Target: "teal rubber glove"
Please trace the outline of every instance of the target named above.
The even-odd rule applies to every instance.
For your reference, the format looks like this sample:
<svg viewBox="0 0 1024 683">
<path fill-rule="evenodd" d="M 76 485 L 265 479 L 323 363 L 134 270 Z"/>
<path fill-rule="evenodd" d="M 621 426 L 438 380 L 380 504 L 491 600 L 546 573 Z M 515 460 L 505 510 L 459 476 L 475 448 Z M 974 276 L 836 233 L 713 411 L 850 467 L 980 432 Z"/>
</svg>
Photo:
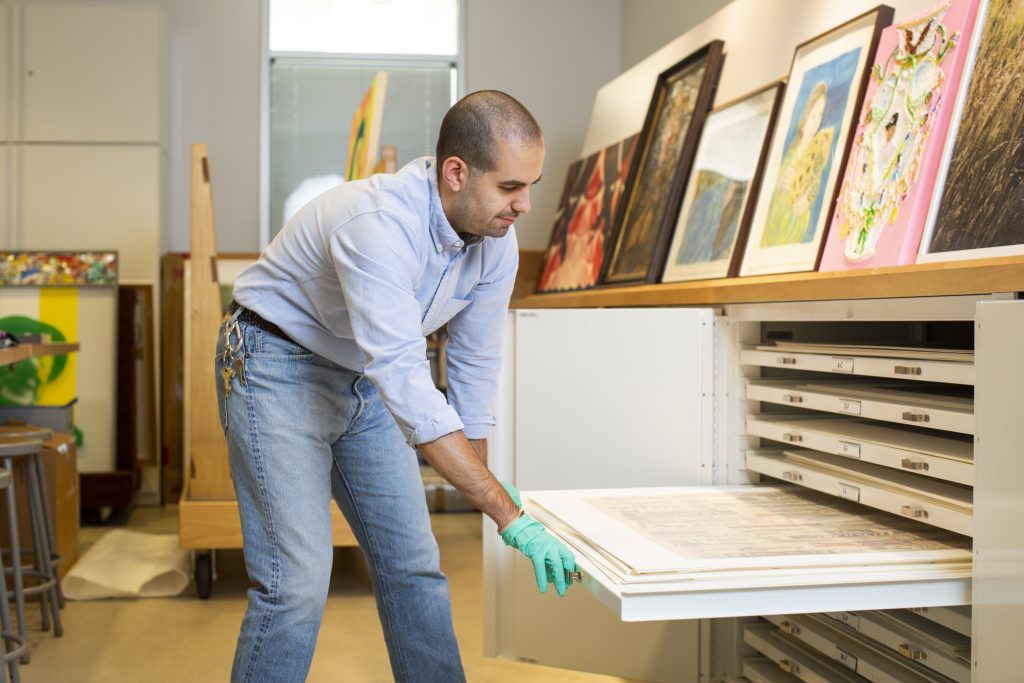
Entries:
<svg viewBox="0 0 1024 683">
<path fill-rule="evenodd" d="M 499 480 L 499 482 L 512 499 L 517 507 L 522 507 L 521 497 L 519 491 L 513 484 Z"/>
<path fill-rule="evenodd" d="M 564 596 L 567 589 L 573 582 L 568 577 L 568 572 L 576 570 L 574 554 L 545 529 L 543 525 L 528 514 L 524 513 L 500 534 L 505 544 L 519 550 L 532 561 L 538 587 L 541 593 L 545 593 L 549 583 L 553 583 L 559 596 Z"/>
</svg>

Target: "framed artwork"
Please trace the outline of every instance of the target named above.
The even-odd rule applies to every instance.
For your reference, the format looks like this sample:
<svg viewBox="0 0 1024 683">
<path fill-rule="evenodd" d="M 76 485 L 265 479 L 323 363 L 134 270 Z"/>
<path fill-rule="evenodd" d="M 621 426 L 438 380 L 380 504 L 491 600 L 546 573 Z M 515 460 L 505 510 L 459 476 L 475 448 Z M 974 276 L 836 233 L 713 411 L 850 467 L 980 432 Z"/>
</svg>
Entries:
<svg viewBox="0 0 1024 683">
<path fill-rule="evenodd" d="M 981 0 L 948 0 L 922 15 L 883 30 L 836 208 L 825 242 L 819 269 L 825 271 L 910 264 L 915 261 L 936 185 L 945 144 L 957 101 Z"/>
<path fill-rule="evenodd" d="M 687 179 L 700 131 L 709 110 L 723 61 L 723 41 L 713 41 L 659 75 L 640 136 L 616 228 L 616 233 L 601 279 L 602 283 L 653 282 L 658 279 L 676 216 L 683 187 Z"/>
<path fill-rule="evenodd" d="M 1021 172 L 1024 143 L 1024 84 L 1018 76 L 1024 65 L 1024 53 L 1020 48 L 1021 27 L 1024 22 L 1024 7 L 1009 0 L 990 0 L 978 21 L 980 38 L 976 38 L 973 68 L 959 112 L 957 128 L 947 139 L 947 166 L 934 198 L 928 224 L 918 257 L 919 262 L 989 257 L 1024 253 L 1024 176 Z"/>
<path fill-rule="evenodd" d="M 116 285 L 118 281 L 118 251 L 42 251 L 38 252 L 22 251 L 0 251 L 0 286 L 70 286 L 75 287 Z"/>
<path fill-rule="evenodd" d="M 345 169 L 345 180 L 354 180 L 368 177 L 376 164 L 382 120 L 384 102 L 388 79 L 388 72 L 381 71 L 376 74 L 354 115 L 351 124 Z"/>
<path fill-rule="evenodd" d="M 760 193 L 740 271 L 741 275 L 763 274 L 813 270 L 817 264 L 822 238 L 831 218 L 841 171 L 847 155 L 869 70 L 868 66 L 875 53 L 882 28 L 892 23 L 893 9 L 887 6 L 878 7 L 796 47 L 777 124 L 773 135 Z"/>
<path fill-rule="evenodd" d="M 639 135 L 633 135 L 586 158 L 573 163 L 570 167 L 556 214 L 555 224 L 538 284 L 538 293 L 589 288 L 597 284 L 603 264 L 610 233 L 625 187 Z"/>
<path fill-rule="evenodd" d="M 737 273 L 767 152 L 767 145 L 784 88 L 781 81 L 714 109 L 706 120 L 683 197 L 682 204 L 662 276 L 663 282 L 729 277 Z"/>
</svg>

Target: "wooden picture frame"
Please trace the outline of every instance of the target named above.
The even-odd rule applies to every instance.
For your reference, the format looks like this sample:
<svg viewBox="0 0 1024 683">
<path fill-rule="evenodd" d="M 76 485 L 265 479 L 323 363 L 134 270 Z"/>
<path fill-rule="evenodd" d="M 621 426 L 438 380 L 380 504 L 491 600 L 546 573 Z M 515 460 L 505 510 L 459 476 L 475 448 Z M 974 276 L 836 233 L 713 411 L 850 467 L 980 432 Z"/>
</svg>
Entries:
<svg viewBox="0 0 1024 683">
<path fill-rule="evenodd" d="M 882 29 L 891 24 L 894 12 L 890 6 L 879 6 L 796 46 L 762 182 L 762 186 L 740 270 L 742 276 L 815 270 L 818 263 L 825 233 L 833 215 L 841 178 L 853 139 L 863 98 Z"/>
<path fill-rule="evenodd" d="M 707 117 L 695 155 L 661 277 L 661 282 L 671 282 L 730 277 L 738 272 L 759 190 L 769 145 L 785 87 L 784 82 L 780 80 L 717 107 Z"/>
<path fill-rule="evenodd" d="M 711 106 L 724 58 L 724 42 L 716 39 L 659 74 L 641 133 L 616 222 L 616 227 L 601 275 L 602 284 L 652 283 L 658 280 L 665 255 L 702 126 Z"/>
</svg>

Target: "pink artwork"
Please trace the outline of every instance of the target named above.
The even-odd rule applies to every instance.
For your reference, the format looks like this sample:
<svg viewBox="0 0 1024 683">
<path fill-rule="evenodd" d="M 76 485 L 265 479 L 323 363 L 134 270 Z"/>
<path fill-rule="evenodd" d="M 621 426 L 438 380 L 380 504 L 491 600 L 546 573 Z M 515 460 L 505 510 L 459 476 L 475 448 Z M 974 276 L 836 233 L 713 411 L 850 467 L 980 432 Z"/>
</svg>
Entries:
<svg viewBox="0 0 1024 683">
<path fill-rule="evenodd" d="M 819 267 L 823 271 L 910 264 L 915 260 L 942 161 L 944 145 L 952 120 L 981 0 L 949 0 L 920 16 L 889 27 L 882 32 L 857 131 Z"/>
</svg>

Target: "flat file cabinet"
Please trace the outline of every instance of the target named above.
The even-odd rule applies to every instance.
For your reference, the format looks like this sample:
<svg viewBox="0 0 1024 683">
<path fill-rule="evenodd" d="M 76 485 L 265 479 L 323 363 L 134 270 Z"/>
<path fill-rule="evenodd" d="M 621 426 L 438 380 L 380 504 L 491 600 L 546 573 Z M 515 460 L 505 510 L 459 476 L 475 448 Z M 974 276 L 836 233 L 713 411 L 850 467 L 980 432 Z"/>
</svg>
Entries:
<svg viewBox="0 0 1024 683">
<path fill-rule="evenodd" d="M 796 585 L 701 592 L 690 587 L 637 591 L 619 584 L 582 557 L 585 579 L 562 600 L 538 594 L 527 564 L 503 547 L 490 524 L 485 525 L 485 646 L 487 654 L 653 681 L 814 680 L 814 671 L 837 671 L 856 680 L 1014 680 L 1010 625 L 1024 617 L 1024 537 L 1014 529 L 1024 517 L 1024 500 L 1014 484 L 1024 473 L 1019 453 L 1024 424 L 1013 414 L 1024 382 L 1024 304 L 1010 294 L 725 305 L 713 308 L 520 309 L 509 313 L 506 358 L 490 461 L 496 476 L 516 482 L 522 491 L 617 489 L 674 486 L 728 486 L 790 483 L 854 502 L 867 513 L 877 512 L 954 533 L 973 549 L 970 575 L 936 577 L 893 575 L 842 583 L 810 577 Z"/>
</svg>

